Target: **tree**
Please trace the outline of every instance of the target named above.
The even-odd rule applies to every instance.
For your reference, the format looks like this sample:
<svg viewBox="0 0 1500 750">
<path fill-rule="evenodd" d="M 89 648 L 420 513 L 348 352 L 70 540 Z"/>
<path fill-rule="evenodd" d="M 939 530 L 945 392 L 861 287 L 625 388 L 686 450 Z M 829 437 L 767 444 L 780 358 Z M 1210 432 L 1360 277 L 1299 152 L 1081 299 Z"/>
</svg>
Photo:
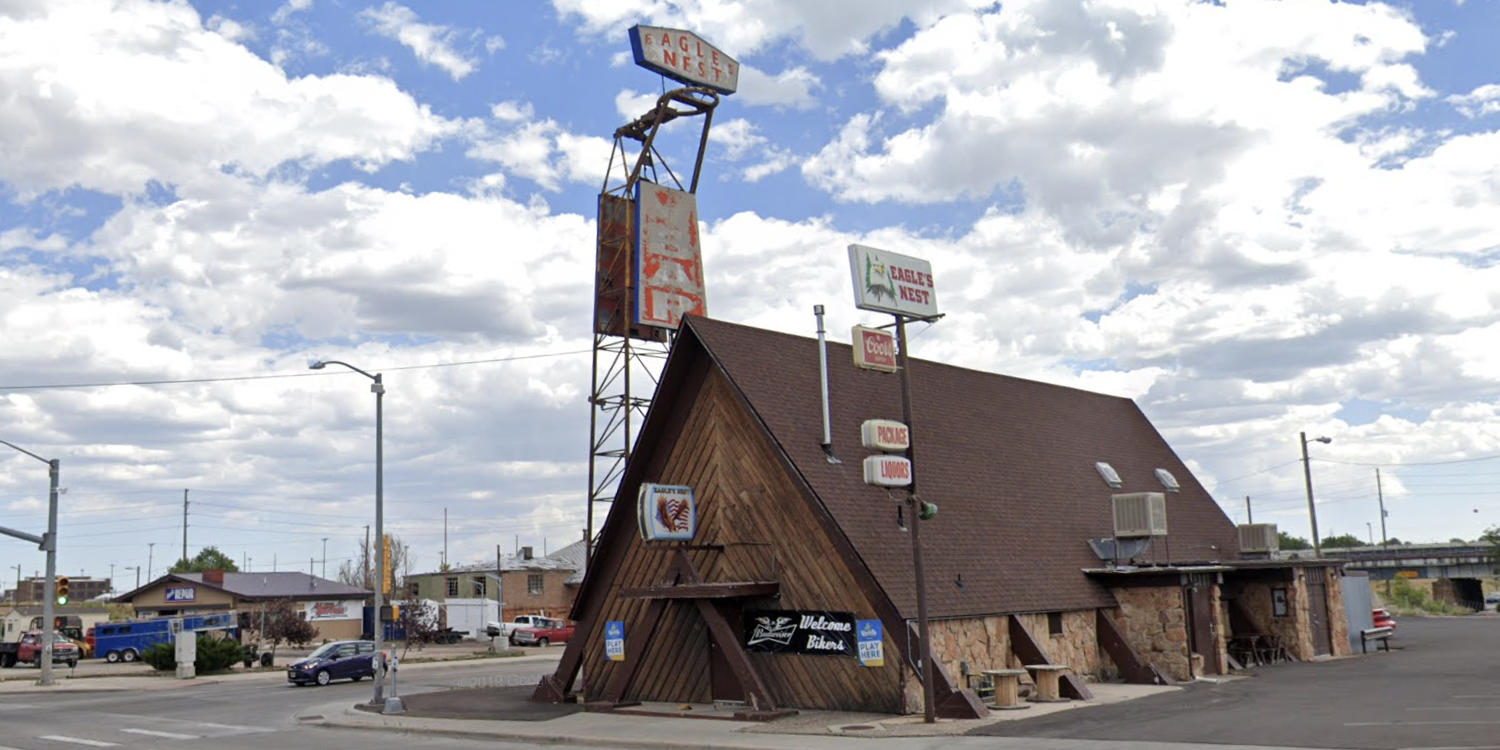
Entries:
<svg viewBox="0 0 1500 750">
<path fill-rule="evenodd" d="M 221 570 L 227 572 L 239 572 L 238 568 L 230 558 L 213 546 L 208 546 L 200 550 L 197 555 L 190 559 L 180 559 L 168 569 L 168 573 L 200 573 L 211 570 Z"/>
<path fill-rule="evenodd" d="M 276 647 L 283 643 L 299 646 L 318 637 L 318 629 L 302 617 L 302 613 L 297 611 L 297 604 L 290 599 L 276 599 L 264 605 L 265 609 L 261 614 L 264 624 L 261 629 L 261 637 L 271 642 L 271 658 L 276 658 Z"/>
<path fill-rule="evenodd" d="M 1500 548 L 1500 524 L 1486 529 L 1484 533 L 1479 536 L 1478 541 Z"/>
<path fill-rule="evenodd" d="M 1311 549 L 1312 545 L 1304 538 L 1293 536 L 1284 531 L 1278 531 L 1278 542 L 1280 550 L 1290 550 L 1294 551 Z"/>
<path fill-rule="evenodd" d="M 340 563 L 336 580 L 346 584 L 373 591 L 375 587 L 373 580 L 375 559 L 373 553 L 374 543 L 368 548 L 361 544 L 352 557 Z M 409 569 L 409 550 L 395 534 L 387 534 L 390 540 L 390 570 L 391 590 L 386 592 L 386 600 L 390 602 L 392 591 L 404 591 L 404 572 Z"/>
<path fill-rule="evenodd" d="M 1326 548 L 1345 548 L 1366 546 L 1366 542 L 1351 534 L 1344 534 L 1336 536 L 1331 536 L 1326 538 L 1321 541 L 1321 547 Z"/>
<path fill-rule="evenodd" d="M 1386 541 L 1387 545 L 1392 546 L 1401 546 L 1406 543 L 1395 537 L 1389 537 Z"/>
<path fill-rule="evenodd" d="M 404 631 L 405 639 L 402 655 L 404 659 L 412 644 L 417 644 L 420 650 L 421 646 L 431 641 L 432 637 L 438 630 L 438 616 L 435 608 L 425 601 L 413 601 L 401 605 L 398 619 Z"/>
</svg>

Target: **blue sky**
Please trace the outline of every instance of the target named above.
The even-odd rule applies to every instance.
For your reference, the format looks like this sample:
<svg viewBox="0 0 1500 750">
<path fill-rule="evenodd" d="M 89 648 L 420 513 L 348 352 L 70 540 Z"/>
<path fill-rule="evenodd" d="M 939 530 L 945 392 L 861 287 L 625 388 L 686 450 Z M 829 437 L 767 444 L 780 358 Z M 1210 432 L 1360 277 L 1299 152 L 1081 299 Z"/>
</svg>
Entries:
<svg viewBox="0 0 1500 750">
<path fill-rule="evenodd" d="M 740 90 L 717 107 L 699 199 L 712 316 L 812 336 L 811 306 L 826 304 L 835 340 L 869 319 L 850 302 L 843 247 L 854 241 L 930 260 L 947 317 L 913 342 L 916 356 L 1135 398 L 1236 522 L 1251 496 L 1256 519 L 1308 534 L 1298 432 L 1334 438 L 1311 446 L 1321 532 L 1378 535 L 1377 468 L 1391 535 L 1411 542 L 1471 538 L 1500 522 L 1500 500 L 1488 490 L 1500 468 L 1500 271 L 1500 75 L 1493 52 L 1500 16 L 1495 0 L 1371 3 L 899 0 L 651 0 L 478 3 L 19 1 L 0 8 L 0 347 L 0 438 L 64 461 L 66 572 L 166 566 L 180 545 L 181 490 L 190 490 L 190 549 L 213 543 L 236 559 L 303 568 L 327 546 L 331 569 L 354 554 L 370 514 L 372 403 L 359 375 L 306 371 L 311 359 L 340 359 L 386 375 L 388 522 L 424 571 L 443 560 L 442 509 L 448 509 L 447 560 L 490 559 L 495 544 L 563 547 L 583 529 L 593 215 L 615 131 L 675 84 L 630 63 L 626 29 L 638 23 L 693 29 L 743 63 Z M 42 522 L 46 472 L 25 455 L 0 456 L 0 525 L 29 529 Z M 696 122 L 667 128 L 661 146 L 674 171 L 690 172 Z M 42 556 L 19 541 L 0 540 L 0 569 L 40 570 Z"/>
</svg>

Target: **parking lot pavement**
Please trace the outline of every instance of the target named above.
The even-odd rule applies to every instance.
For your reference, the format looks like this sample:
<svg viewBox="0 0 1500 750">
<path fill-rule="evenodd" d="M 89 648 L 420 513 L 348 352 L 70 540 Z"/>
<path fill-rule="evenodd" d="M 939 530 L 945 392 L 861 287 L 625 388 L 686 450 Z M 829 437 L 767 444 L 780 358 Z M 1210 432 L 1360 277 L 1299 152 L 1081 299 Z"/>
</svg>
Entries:
<svg viewBox="0 0 1500 750">
<path fill-rule="evenodd" d="M 1402 618 L 1391 651 L 1325 661 L 1266 666 L 1253 669 L 1250 678 L 1219 684 L 1194 683 L 1181 692 L 1145 698 L 1125 704 L 981 727 L 970 734 L 992 736 L 1172 742 L 1379 750 L 1405 748 L 1492 748 L 1500 746 L 1500 648 L 1500 617 Z"/>
</svg>

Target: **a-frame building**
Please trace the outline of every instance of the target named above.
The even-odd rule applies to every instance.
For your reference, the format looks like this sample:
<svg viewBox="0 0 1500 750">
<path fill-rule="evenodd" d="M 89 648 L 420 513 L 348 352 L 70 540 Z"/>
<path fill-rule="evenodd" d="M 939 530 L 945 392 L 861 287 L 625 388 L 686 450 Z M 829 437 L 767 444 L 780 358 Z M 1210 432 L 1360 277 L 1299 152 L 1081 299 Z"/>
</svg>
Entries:
<svg viewBox="0 0 1500 750">
<path fill-rule="evenodd" d="M 848 345 L 828 344 L 833 462 L 824 451 L 818 341 L 693 316 L 683 322 L 573 612 L 580 628 L 555 673 L 536 690 L 537 700 L 578 700 L 603 707 L 642 701 L 743 701 L 752 712 L 804 708 L 906 713 L 922 710 L 911 539 L 895 496 L 863 482 L 860 425 L 864 420 L 901 418 L 898 377 L 856 369 Z M 1282 633 L 1292 654 L 1345 653 L 1335 562 L 1242 561 L 1235 527 L 1135 404 L 1127 399 L 912 359 L 913 445 L 922 497 L 940 510 L 921 526 L 936 677 L 935 704 L 939 716 L 966 717 L 985 712 L 964 680 L 983 669 L 1045 663 L 1069 665 L 1064 694 L 1088 698 L 1087 677 L 1158 681 L 1228 671 L 1230 638 L 1236 630 Z M 1113 537 L 1112 493 L 1164 492 L 1160 468 L 1178 481 L 1166 504 L 1171 531 L 1129 560 L 1104 560 L 1088 542 Z M 764 634 L 749 633 L 767 612 L 827 628 L 830 622 L 879 621 L 884 661 L 873 665 L 849 650 L 766 649 Z M 642 483 L 692 486 L 699 516 L 692 540 L 676 543 L 642 541 L 634 499 Z M 624 627 L 624 654 L 606 656 L 606 626 Z M 1107 462 L 1121 478 L 1116 489 L 1101 480 L 1098 463 Z"/>
</svg>

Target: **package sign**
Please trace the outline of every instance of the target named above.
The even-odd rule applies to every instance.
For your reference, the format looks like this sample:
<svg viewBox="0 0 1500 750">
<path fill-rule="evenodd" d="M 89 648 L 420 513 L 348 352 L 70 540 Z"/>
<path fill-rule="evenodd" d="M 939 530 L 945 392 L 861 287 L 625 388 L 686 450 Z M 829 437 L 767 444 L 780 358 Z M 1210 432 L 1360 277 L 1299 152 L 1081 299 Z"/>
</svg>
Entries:
<svg viewBox="0 0 1500 750">
<path fill-rule="evenodd" d="M 691 541 L 696 529 L 696 506 L 692 487 L 654 484 L 641 485 L 638 497 L 637 515 L 642 539 L 648 541 Z"/>
<path fill-rule="evenodd" d="M 862 447 L 888 452 L 898 452 L 906 450 L 910 445 L 909 428 L 897 420 L 865 420 L 861 425 Z"/>
<path fill-rule="evenodd" d="M 883 628 L 880 620 L 857 620 L 856 626 L 858 657 L 862 665 L 866 667 L 879 667 L 884 665 L 883 652 Z"/>
<path fill-rule="evenodd" d="M 851 243 L 848 248 L 856 308 L 918 318 L 932 317 L 938 314 L 933 277 L 930 264 L 924 260 Z"/>
<path fill-rule="evenodd" d="M 606 621 L 604 645 L 606 658 L 610 661 L 623 662 L 625 657 L 625 633 L 623 621 Z"/>
<path fill-rule="evenodd" d="M 191 602 L 195 601 L 195 588 L 190 586 L 184 586 L 180 587 L 168 586 L 165 591 L 165 601 L 170 603 L 175 602 Z"/>
<path fill-rule="evenodd" d="M 763 610 L 746 612 L 744 616 L 745 649 L 753 653 L 799 654 L 815 655 L 856 656 L 855 619 L 852 613 Z"/>
<path fill-rule="evenodd" d="M 899 456 L 881 454 L 866 457 L 863 462 L 863 475 L 865 484 L 883 487 L 904 487 L 912 485 L 912 465 L 909 459 Z"/>
<path fill-rule="evenodd" d="M 897 372 L 899 368 L 894 334 L 884 330 L 855 325 L 852 329 L 852 347 L 855 366 L 862 369 L 891 373 Z"/>
<path fill-rule="evenodd" d="M 692 193 L 672 189 L 642 180 L 637 182 L 637 207 L 635 269 L 636 293 L 635 316 L 637 324 L 675 329 L 687 314 L 706 315 L 706 300 L 695 197 Z"/>
<path fill-rule="evenodd" d="M 635 62 L 639 66 L 689 85 L 700 85 L 723 94 L 733 94 L 737 88 L 739 65 L 735 60 L 691 32 L 675 29 L 637 25 L 627 30 Z"/>
</svg>

